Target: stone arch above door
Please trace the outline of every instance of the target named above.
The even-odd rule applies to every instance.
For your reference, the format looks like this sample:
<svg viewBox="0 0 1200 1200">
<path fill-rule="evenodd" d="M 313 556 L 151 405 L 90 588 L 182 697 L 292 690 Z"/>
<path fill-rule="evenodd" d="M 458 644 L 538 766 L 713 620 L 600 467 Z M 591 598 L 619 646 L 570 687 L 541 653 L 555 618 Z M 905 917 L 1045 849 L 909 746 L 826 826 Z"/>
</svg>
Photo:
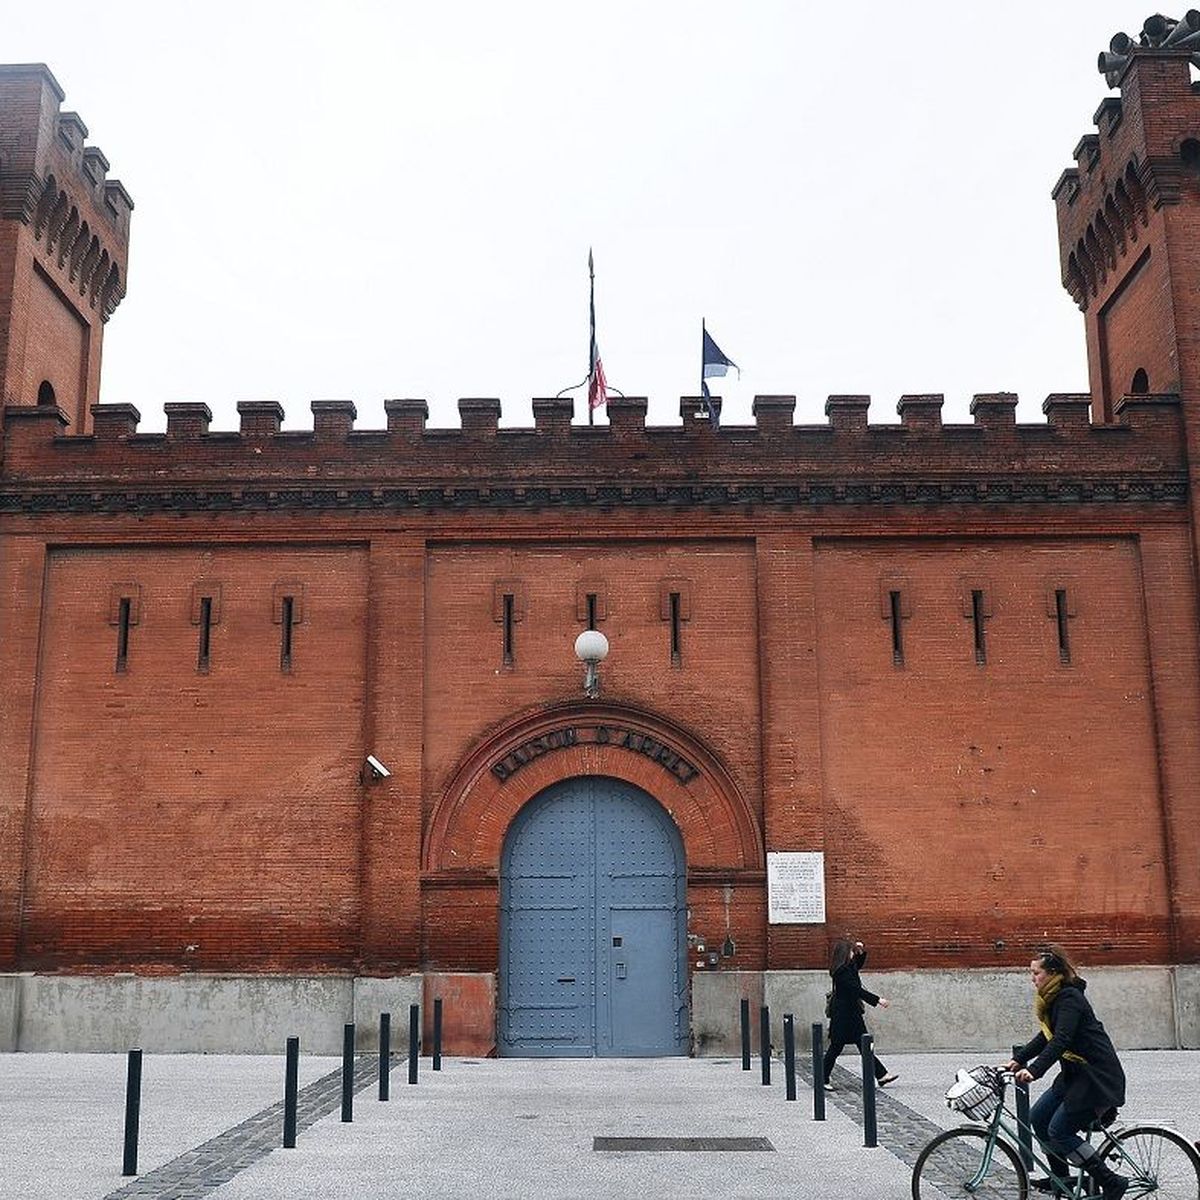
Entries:
<svg viewBox="0 0 1200 1200">
<path fill-rule="evenodd" d="M 762 836 L 756 817 L 721 762 L 690 733 L 664 718 L 638 709 L 602 703 L 570 703 L 527 714 L 488 736 L 464 759 L 435 806 L 425 842 L 422 867 L 428 875 L 496 872 L 508 824 L 528 801 L 550 785 L 573 776 L 604 775 L 627 781 L 654 796 L 673 818 L 683 838 L 689 872 L 699 869 L 762 870 L 764 861 Z"/>
</svg>

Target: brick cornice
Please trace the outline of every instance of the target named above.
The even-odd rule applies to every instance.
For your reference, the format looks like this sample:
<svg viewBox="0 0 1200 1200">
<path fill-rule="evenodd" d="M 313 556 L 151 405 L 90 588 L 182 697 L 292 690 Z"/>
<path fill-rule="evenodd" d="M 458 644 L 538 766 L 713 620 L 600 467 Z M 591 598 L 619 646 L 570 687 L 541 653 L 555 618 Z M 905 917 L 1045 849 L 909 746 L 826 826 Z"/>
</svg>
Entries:
<svg viewBox="0 0 1200 1200">
<path fill-rule="evenodd" d="M 387 486 L 337 485 L 268 488 L 227 486 L 159 487 L 43 485 L 0 488 L 0 513 L 28 516 L 47 514 L 83 515 L 244 513 L 417 512 L 480 510 L 646 509 L 781 508 L 830 506 L 925 507 L 936 505 L 1016 505 L 1127 504 L 1184 505 L 1188 499 L 1188 478 L 1183 471 L 1152 473 L 976 476 L 963 474 L 933 477 L 855 476 L 746 482 L 710 477 L 702 482 L 673 481 L 655 484 L 623 484 L 616 481 L 498 484 Z"/>
</svg>

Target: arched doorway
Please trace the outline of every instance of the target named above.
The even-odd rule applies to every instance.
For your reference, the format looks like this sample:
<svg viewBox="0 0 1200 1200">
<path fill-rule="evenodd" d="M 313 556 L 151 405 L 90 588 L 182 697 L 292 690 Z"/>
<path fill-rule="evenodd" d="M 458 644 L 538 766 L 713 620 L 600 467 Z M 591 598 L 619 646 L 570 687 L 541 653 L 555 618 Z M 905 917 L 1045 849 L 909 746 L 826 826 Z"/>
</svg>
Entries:
<svg viewBox="0 0 1200 1200">
<path fill-rule="evenodd" d="M 507 834 L 501 862 L 499 1054 L 515 1056 L 653 1056 L 686 1054 L 689 1028 L 686 991 L 686 867 L 680 834 L 663 807 L 639 787 L 611 777 L 589 776 L 562 780 L 539 793 L 517 814 Z"/>
</svg>

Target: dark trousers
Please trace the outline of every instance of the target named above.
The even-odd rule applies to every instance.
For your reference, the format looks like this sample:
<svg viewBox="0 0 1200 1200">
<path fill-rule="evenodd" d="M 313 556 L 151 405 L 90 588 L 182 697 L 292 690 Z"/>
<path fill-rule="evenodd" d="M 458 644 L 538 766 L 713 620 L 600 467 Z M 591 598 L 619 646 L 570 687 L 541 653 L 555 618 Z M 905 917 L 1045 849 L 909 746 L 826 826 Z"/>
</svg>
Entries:
<svg viewBox="0 0 1200 1200">
<path fill-rule="evenodd" d="M 848 1045 L 852 1045 L 861 1052 L 861 1048 L 856 1042 L 831 1040 L 824 1058 L 824 1081 L 828 1083 L 837 1058 Z M 876 1057 L 874 1061 L 874 1073 L 877 1080 L 882 1079 L 887 1072 L 880 1060 Z"/>
<path fill-rule="evenodd" d="M 1056 1092 L 1051 1089 L 1044 1092 L 1033 1105 L 1030 1111 L 1030 1123 L 1040 1143 L 1049 1150 L 1062 1157 L 1068 1158 L 1085 1141 L 1079 1132 L 1088 1127 L 1097 1115 L 1093 1109 L 1069 1110 Z"/>
</svg>

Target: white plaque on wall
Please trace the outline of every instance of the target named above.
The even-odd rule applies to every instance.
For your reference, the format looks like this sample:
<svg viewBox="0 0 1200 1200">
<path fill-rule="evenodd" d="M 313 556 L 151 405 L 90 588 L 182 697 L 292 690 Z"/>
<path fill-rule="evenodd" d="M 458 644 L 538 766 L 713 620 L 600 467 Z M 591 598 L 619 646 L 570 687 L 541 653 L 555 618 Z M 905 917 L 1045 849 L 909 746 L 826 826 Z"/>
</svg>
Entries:
<svg viewBox="0 0 1200 1200">
<path fill-rule="evenodd" d="M 825 921 L 824 852 L 767 852 L 768 918 L 770 924 L 818 924 Z"/>
</svg>

